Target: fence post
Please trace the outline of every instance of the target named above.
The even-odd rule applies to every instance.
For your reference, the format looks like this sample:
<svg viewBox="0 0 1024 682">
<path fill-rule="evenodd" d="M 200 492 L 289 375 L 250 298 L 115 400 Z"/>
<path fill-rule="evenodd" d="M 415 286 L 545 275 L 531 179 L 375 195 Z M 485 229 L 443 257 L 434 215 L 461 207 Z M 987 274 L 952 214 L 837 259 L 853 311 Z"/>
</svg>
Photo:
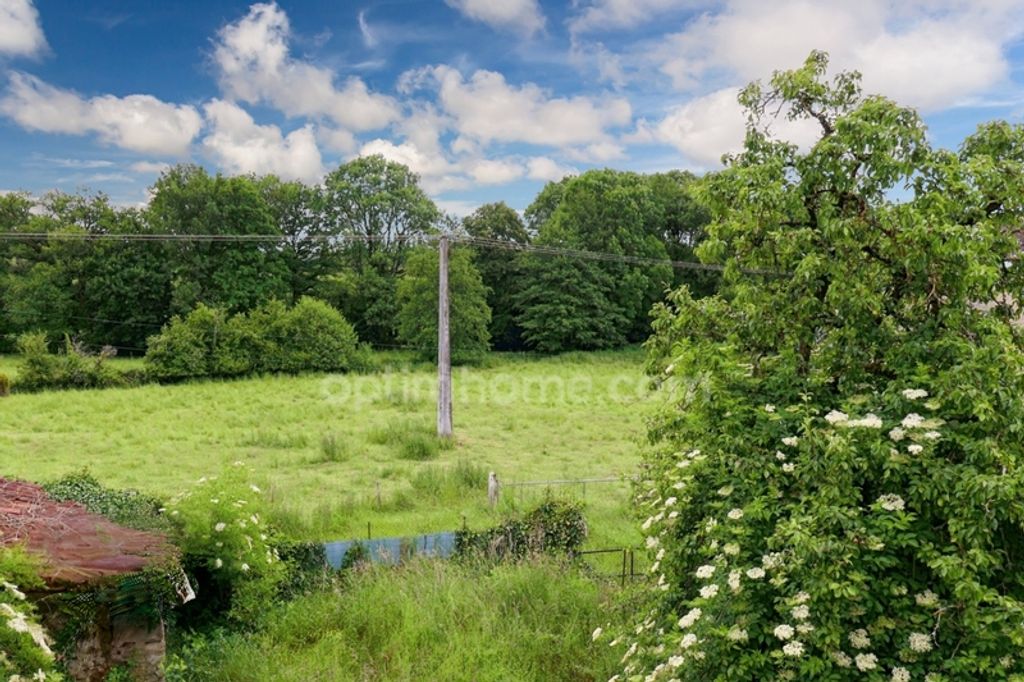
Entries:
<svg viewBox="0 0 1024 682">
<path fill-rule="evenodd" d="M 491 471 L 488 477 L 488 499 L 491 509 L 495 509 L 499 501 L 500 493 L 500 484 L 497 476 L 495 472 Z"/>
</svg>

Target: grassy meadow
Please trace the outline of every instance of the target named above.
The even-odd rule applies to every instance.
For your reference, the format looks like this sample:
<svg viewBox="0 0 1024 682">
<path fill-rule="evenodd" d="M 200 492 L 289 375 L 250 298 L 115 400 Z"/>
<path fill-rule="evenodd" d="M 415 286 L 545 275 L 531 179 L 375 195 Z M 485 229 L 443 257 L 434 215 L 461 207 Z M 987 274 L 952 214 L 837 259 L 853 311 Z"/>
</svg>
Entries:
<svg viewBox="0 0 1024 682">
<path fill-rule="evenodd" d="M 241 460 L 270 494 L 277 522 L 288 534 L 305 539 L 346 539 L 366 536 L 368 523 L 375 538 L 456 529 L 465 521 L 473 528 L 491 524 L 510 509 L 536 502 L 545 492 L 543 487 L 507 488 L 497 512 L 487 507 L 486 472 L 495 471 L 503 482 L 632 475 L 635 468 L 645 400 L 641 352 L 573 354 L 547 358 L 493 355 L 483 366 L 454 369 L 455 443 L 441 445 L 434 436 L 436 369 L 398 354 L 380 354 L 378 371 L 363 374 L 284 376 L 88 391 L 58 391 L 13 395 L 0 401 L 0 474 L 44 482 L 86 467 L 103 483 L 169 497 Z M 590 546 L 634 544 L 638 536 L 627 508 L 627 483 L 552 488 L 554 492 L 583 498 L 591 531 Z M 13 357 L 0 358 L 0 372 L 16 374 Z"/>
</svg>

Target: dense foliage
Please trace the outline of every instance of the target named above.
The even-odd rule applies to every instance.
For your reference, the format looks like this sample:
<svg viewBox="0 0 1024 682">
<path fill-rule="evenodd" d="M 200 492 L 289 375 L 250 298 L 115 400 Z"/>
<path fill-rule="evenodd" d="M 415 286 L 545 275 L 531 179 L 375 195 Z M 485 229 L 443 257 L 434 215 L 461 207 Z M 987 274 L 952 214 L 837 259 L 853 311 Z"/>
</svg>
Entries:
<svg viewBox="0 0 1024 682">
<path fill-rule="evenodd" d="M 619 644 L 628 679 L 1012 680 L 1024 677 L 1024 583 L 1018 569 L 1024 556 L 1024 440 L 1024 354 L 1017 325 L 1022 281 L 1017 237 L 1024 205 L 1024 126 L 984 125 L 955 152 L 932 149 L 918 115 L 881 97 L 861 97 L 857 74 L 844 73 L 826 82 L 827 56 L 814 52 L 800 70 L 775 74 L 768 86 L 754 83 L 740 95 L 751 116 L 744 151 L 708 179 L 705 192 L 713 217 L 700 257 L 727 265 L 721 294 L 698 301 L 684 288 L 658 313 L 651 368 L 666 402 L 653 427 L 638 497 L 647 545 L 655 556 L 652 608 Z M 806 151 L 766 133 L 775 111 L 818 125 L 822 137 Z"/>
<path fill-rule="evenodd" d="M 95 477 L 86 469 L 44 484 L 43 488 L 52 499 L 59 501 L 69 501 L 79 503 L 91 512 L 101 515 L 120 525 L 143 530 L 167 528 L 166 518 L 161 512 L 162 502 L 157 498 L 132 490 L 124 490 L 108 488 L 99 483 Z"/>
<path fill-rule="evenodd" d="M 25 591 L 42 588 L 42 582 L 38 576 L 38 567 L 27 554 L 17 548 L 5 547 L 0 549 L 0 679 L 17 681 L 24 680 L 54 681 L 63 679 L 55 670 L 55 658 L 51 649 L 49 636 L 39 623 L 35 609 L 27 600 Z"/>
<path fill-rule="evenodd" d="M 260 372 L 346 371 L 357 363 L 358 340 L 352 327 L 337 310 L 321 301 L 306 297 L 290 308 L 275 300 L 244 313 L 229 315 L 225 310 L 209 308 L 201 304 L 185 317 L 174 317 L 162 332 L 149 340 L 146 364 L 148 373 L 156 379 L 180 379 L 198 377 L 228 377 Z"/>
<path fill-rule="evenodd" d="M 466 558 L 487 558 L 505 560 L 518 560 L 535 557 L 544 554 L 571 556 L 580 550 L 588 534 L 588 528 L 579 503 L 562 500 L 550 499 L 518 517 L 509 519 L 494 527 L 480 531 L 462 530 L 456 533 L 455 556 Z"/>
<path fill-rule="evenodd" d="M 263 491 L 254 483 L 246 467 L 240 462 L 218 476 L 201 478 L 194 488 L 177 496 L 167 504 L 167 514 L 176 531 L 176 540 L 183 553 L 183 563 L 196 588 L 198 598 L 180 608 L 180 618 L 191 624 L 217 622 L 226 617 L 242 625 L 256 620 L 275 599 L 288 573 L 276 547 L 273 532 L 266 520 L 267 508 Z"/>
<path fill-rule="evenodd" d="M 18 339 L 17 348 L 21 361 L 16 384 L 17 389 L 31 391 L 45 389 L 105 388 L 129 385 L 138 381 L 139 377 L 125 373 L 111 366 L 108 361 L 114 354 L 114 350 L 108 347 L 94 355 L 88 353 L 65 338 L 63 352 L 52 352 L 44 332 L 22 334 Z"/>
<path fill-rule="evenodd" d="M 487 304 L 487 291 L 473 262 L 472 253 L 460 248 L 452 248 L 449 253 L 448 274 L 449 298 L 449 330 L 452 362 L 457 364 L 477 360 L 489 350 L 491 311 Z M 419 249 L 407 259 L 405 271 L 397 287 L 399 338 L 413 346 L 427 359 L 437 358 L 439 285 L 439 257 L 436 249 Z"/>
<path fill-rule="evenodd" d="M 399 340 L 401 309 L 397 290 L 416 247 L 442 231 L 470 238 L 492 316 L 487 324 L 494 347 L 504 350 L 532 349 L 552 352 L 613 347 L 647 337 L 650 307 L 670 285 L 690 284 L 694 292 L 711 293 L 717 285 L 716 275 L 654 266 L 533 256 L 511 249 L 530 244 L 648 258 L 693 260 L 693 248 L 703 239 L 707 213 L 694 196 L 695 177 L 683 171 L 648 175 L 597 169 L 547 185 L 525 212 L 525 220 L 504 203 L 486 204 L 460 222 L 443 214 L 419 186 L 418 177 L 402 165 L 375 155 L 354 159 L 329 173 L 321 186 L 283 181 L 273 176 L 216 176 L 195 165 L 168 168 L 152 187 L 150 203 L 143 209 L 115 207 L 103 196 L 68 195 L 57 192 L 35 199 L 17 193 L 0 196 L 0 231 L 48 234 L 48 239 L 4 240 L 0 245 L 0 351 L 12 351 L 18 334 L 43 331 L 51 343 L 67 338 L 94 352 L 107 345 L 128 356 L 146 353 L 146 340 L 177 315 L 186 315 L 201 305 L 233 314 L 247 313 L 276 299 L 290 305 L 309 295 L 326 301 L 343 313 L 366 343 L 387 347 Z M 565 290 L 586 295 L 579 306 L 565 296 Z M 170 234 L 174 240 L 139 238 Z"/>
</svg>

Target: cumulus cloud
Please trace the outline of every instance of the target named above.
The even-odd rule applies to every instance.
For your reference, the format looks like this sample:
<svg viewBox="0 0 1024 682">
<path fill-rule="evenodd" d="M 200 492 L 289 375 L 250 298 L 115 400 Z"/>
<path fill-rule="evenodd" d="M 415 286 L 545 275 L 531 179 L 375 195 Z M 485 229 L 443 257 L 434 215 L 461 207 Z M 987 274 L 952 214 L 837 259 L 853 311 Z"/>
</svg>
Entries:
<svg viewBox="0 0 1024 682">
<path fill-rule="evenodd" d="M 638 130 L 629 139 L 635 142 L 657 142 L 670 144 L 689 159 L 706 168 L 718 166 L 723 155 L 741 151 L 746 129 L 746 116 L 737 100 L 739 88 L 724 88 L 671 109 L 665 117 L 652 126 L 644 122 L 638 125 Z M 780 115 L 770 123 L 770 131 L 773 136 L 793 143 L 804 149 L 809 148 L 821 135 L 817 122 L 803 120 L 791 121 Z"/>
<path fill-rule="evenodd" d="M 692 20 L 682 32 L 667 37 L 654 52 L 661 69 L 679 90 L 707 85 L 707 80 L 729 73 L 736 83 L 767 77 L 772 69 L 796 68 L 813 48 L 829 51 L 835 69 L 857 69 L 863 73 L 865 90 L 890 96 L 900 102 L 929 110 L 945 108 L 975 94 L 986 92 L 1006 78 L 1010 70 L 1003 49 L 1024 30 L 1024 4 L 1017 0 L 942 0 L 898 3 L 887 0 L 864 0 L 855 4 L 840 0 L 784 0 L 768 3 L 745 0 L 729 0 L 718 12 L 704 13 Z"/>
<path fill-rule="evenodd" d="M 471 184 L 460 168 L 441 155 L 428 153 L 418 147 L 414 142 L 406 141 L 397 144 L 390 140 L 379 138 L 368 142 L 360 148 L 358 156 L 380 155 L 387 159 L 403 164 L 420 177 L 423 188 L 429 193 L 439 193 L 455 189 L 463 189 Z"/>
<path fill-rule="evenodd" d="M 525 174 L 525 170 L 521 163 L 514 160 L 504 159 L 481 159 L 470 164 L 469 172 L 474 181 L 480 184 L 505 184 L 519 179 Z"/>
<path fill-rule="evenodd" d="M 267 103 L 288 115 L 328 119 L 338 126 L 357 131 L 373 130 L 385 127 L 399 118 L 401 110 L 393 98 L 370 91 L 361 79 L 352 76 L 337 87 L 334 71 L 294 58 L 290 52 L 291 27 L 286 13 L 274 3 L 254 4 L 244 17 L 219 30 L 213 56 L 221 88 L 227 97 L 252 104 Z"/>
<path fill-rule="evenodd" d="M 569 175 L 573 175 L 577 174 L 576 169 L 563 165 L 548 157 L 539 156 L 529 159 L 527 163 L 527 174 L 530 179 L 542 181 L 557 181 Z"/>
<path fill-rule="evenodd" d="M 407 92 L 424 87 L 436 87 L 438 105 L 454 121 L 453 125 L 460 135 L 486 144 L 491 142 L 522 143 L 560 147 L 606 141 L 609 137 L 609 129 L 629 124 L 632 116 L 629 100 L 619 97 L 554 97 L 533 83 L 517 86 L 507 83 L 503 75 L 495 71 L 477 70 L 468 80 L 457 70 L 445 64 L 402 74 L 399 87 Z"/>
<path fill-rule="evenodd" d="M 39 15 L 31 0 L 1 0 L 0 5 L 0 55 L 21 56 L 34 56 L 47 48 L 46 40 L 39 20 Z"/>
<path fill-rule="evenodd" d="M 232 173 L 274 174 L 288 180 L 316 181 L 323 175 L 323 165 L 312 127 L 308 125 L 284 136 L 277 126 L 256 124 L 250 114 L 233 103 L 215 99 L 205 105 L 204 111 L 211 131 L 203 139 L 203 147 L 219 165 Z"/>
<path fill-rule="evenodd" d="M 537 0 L 445 0 L 446 4 L 470 19 L 484 23 L 497 30 L 512 31 L 528 37 L 544 28 L 545 19 Z"/>
<path fill-rule="evenodd" d="M 30 75 L 15 72 L 10 75 L 9 88 L 0 101 L 0 111 L 26 129 L 43 132 L 80 135 L 95 133 L 106 143 L 137 152 L 173 155 L 184 155 L 203 124 L 194 106 L 169 104 L 148 95 L 132 95 L 124 97 L 105 95 L 87 99 L 72 91 L 56 87 Z"/>
</svg>

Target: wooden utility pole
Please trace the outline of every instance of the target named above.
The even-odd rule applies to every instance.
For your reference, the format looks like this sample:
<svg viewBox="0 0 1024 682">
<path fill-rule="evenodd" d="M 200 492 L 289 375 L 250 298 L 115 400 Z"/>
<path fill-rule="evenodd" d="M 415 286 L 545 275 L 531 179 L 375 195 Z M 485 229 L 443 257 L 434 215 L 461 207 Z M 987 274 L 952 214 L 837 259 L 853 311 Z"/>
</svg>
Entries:
<svg viewBox="0 0 1024 682">
<path fill-rule="evenodd" d="M 449 245 L 447 236 L 442 235 L 439 240 L 439 294 L 438 317 L 438 379 L 437 436 L 447 438 L 452 437 L 452 398 L 449 313 L 448 263 Z"/>
</svg>

